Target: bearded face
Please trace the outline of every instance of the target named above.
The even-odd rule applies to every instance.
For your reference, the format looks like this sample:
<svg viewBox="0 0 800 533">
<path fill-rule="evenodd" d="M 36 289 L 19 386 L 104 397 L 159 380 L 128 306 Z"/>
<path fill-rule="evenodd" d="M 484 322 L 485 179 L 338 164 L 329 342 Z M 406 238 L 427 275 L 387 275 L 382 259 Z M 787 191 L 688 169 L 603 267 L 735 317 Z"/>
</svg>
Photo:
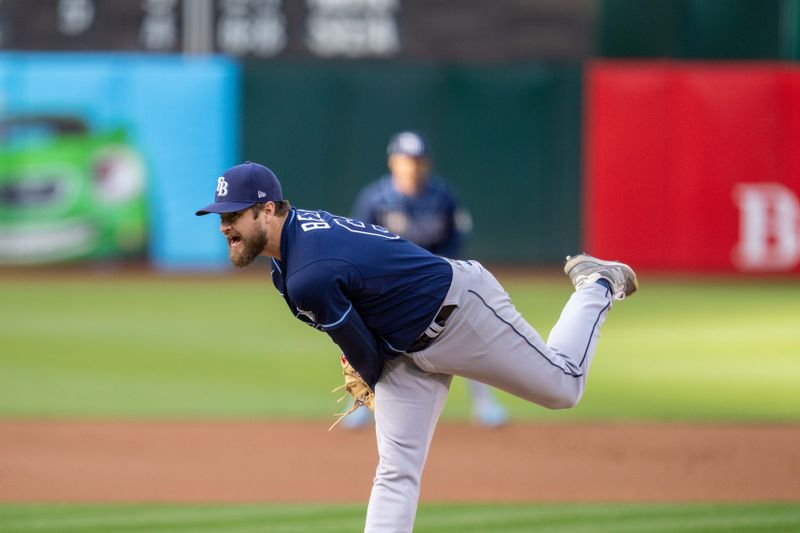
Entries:
<svg viewBox="0 0 800 533">
<path fill-rule="evenodd" d="M 263 251 L 266 246 L 268 241 L 266 233 L 259 228 L 254 228 L 252 234 L 246 235 L 235 232 L 228 236 L 229 257 L 232 263 L 237 267 L 244 267 L 252 263 Z"/>
</svg>

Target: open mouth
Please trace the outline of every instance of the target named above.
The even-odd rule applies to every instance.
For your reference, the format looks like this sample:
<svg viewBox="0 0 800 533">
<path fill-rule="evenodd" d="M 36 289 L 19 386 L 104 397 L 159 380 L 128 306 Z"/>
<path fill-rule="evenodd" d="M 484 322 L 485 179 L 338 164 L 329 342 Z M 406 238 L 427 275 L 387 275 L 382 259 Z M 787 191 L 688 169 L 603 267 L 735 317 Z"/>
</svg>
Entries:
<svg viewBox="0 0 800 533">
<path fill-rule="evenodd" d="M 236 247 L 240 245 L 241 243 L 241 238 L 238 236 L 232 236 L 228 238 L 228 243 L 231 248 Z"/>
</svg>

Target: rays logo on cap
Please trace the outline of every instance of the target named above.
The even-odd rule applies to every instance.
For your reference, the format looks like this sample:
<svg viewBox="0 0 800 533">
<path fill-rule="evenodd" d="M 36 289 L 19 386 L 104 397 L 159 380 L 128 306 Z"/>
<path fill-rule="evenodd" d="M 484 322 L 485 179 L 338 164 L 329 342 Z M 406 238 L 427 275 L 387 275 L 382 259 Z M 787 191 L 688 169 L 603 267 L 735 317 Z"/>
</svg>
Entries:
<svg viewBox="0 0 800 533">
<path fill-rule="evenodd" d="M 248 161 L 230 168 L 217 178 L 215 199 L 213 203 L 195 212 L 198 217 L 211 213 L 221 214 L 240 211 L 266 201 L 279 202 L 283 199 L 281 185 L 277 178 L 271 170 L 259 164 Z"/>
<path fill-rule="evenodd" d="M 223 176 L 218 178 L 216 191 L 216 195 L 220 197 L 225 197 L 228 193 L 228 184 Z"/>
</svg>

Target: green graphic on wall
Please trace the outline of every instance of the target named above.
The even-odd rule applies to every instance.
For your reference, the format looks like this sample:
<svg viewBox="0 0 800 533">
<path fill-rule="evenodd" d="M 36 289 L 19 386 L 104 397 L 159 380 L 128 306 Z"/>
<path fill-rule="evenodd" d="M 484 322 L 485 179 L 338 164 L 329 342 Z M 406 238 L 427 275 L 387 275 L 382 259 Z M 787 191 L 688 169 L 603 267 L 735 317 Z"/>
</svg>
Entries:
<svg viewBox="0 0 800 533">
<path fill-rule="evenodd" d="M 145 193 L 146 173 L 143 159 L 129 141 L 123 129 L 92 131 L 79 116 L 26 115 L 0 119 L 0 264 L 28 264 L 58 262 L 69 260 L 132 257 L 144 254 L 147 234 Z"/>
</svg>

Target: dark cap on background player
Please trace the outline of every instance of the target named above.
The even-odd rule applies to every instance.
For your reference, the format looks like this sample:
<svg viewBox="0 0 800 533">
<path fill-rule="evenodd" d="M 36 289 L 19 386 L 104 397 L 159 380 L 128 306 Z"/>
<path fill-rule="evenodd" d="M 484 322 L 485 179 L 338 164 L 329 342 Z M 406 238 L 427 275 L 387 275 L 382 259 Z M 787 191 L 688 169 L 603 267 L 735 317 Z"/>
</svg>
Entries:
<svg viewBox="0 0 800 533">
<path fill-rule="evenodd" d="M 429 155 L 427 142 L 421 134 L 413 131 L 404 131 L 396 134 L 391 138 L 387 148 L 387 153 L 389 156 L 394 155 L 403 155 L 416 158 L 426 157 Z"/>
<path fill-rule="evenodd" d="M 195 215 L 200 216 L 212 213 L 219 214 L 240 211 L 256 204 L 271 201 L 277 202 L 283 199 L 281 185 L 274 173 L 269 169 L 261 165 L 249 161 L 230 168 L 218 178 L 214 204 L 213 203 L 197 211 Z"/>
</svg>

